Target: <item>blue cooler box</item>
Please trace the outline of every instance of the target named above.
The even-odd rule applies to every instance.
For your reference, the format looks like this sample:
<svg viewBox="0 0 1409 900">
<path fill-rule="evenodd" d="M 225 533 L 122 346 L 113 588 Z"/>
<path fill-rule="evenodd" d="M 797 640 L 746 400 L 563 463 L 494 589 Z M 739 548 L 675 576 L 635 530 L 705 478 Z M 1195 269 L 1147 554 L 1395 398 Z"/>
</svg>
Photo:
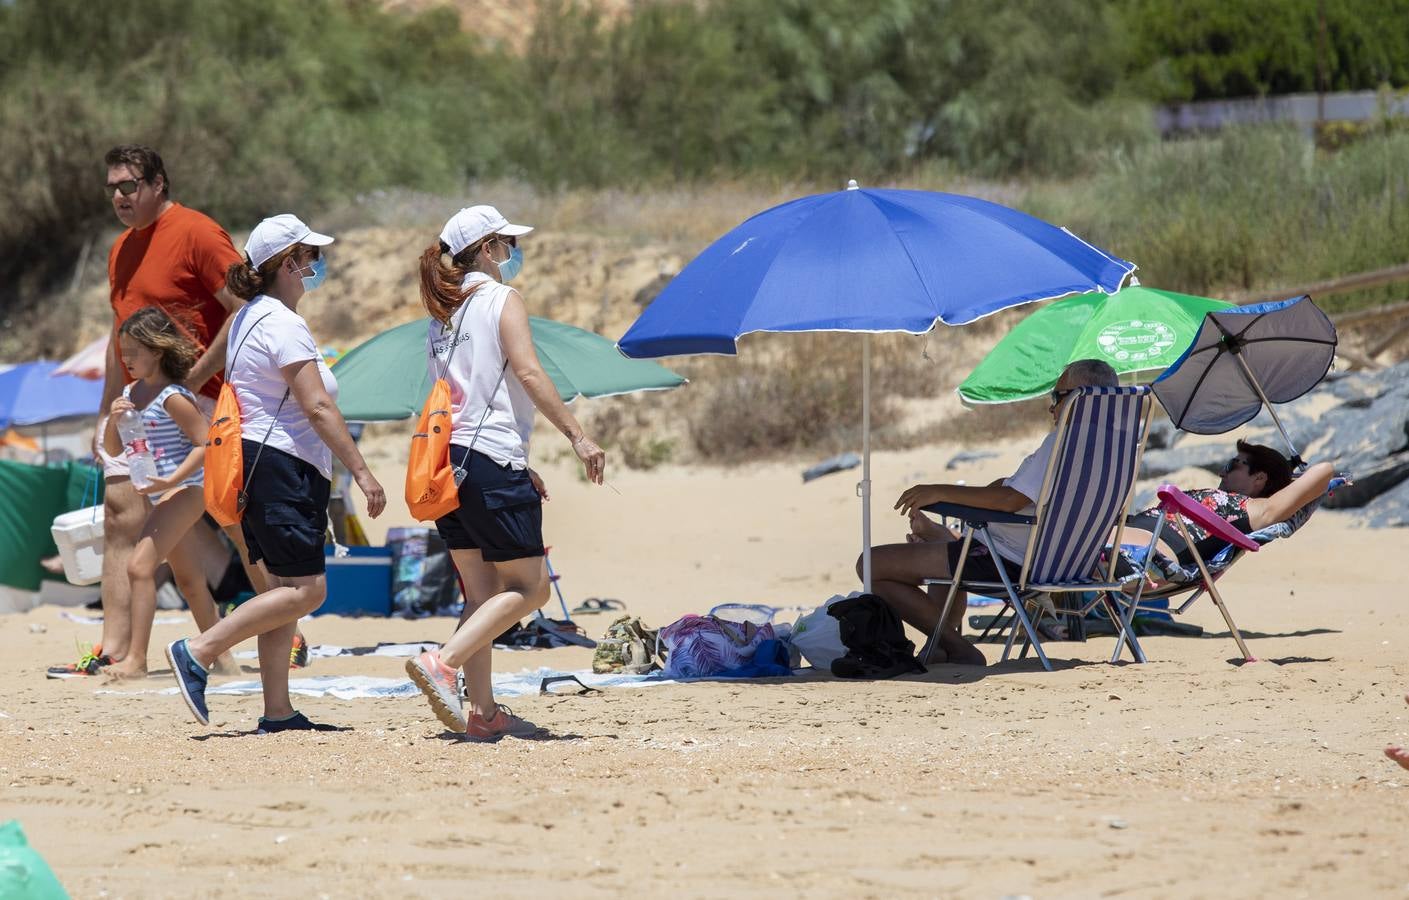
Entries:
<svg viewBox="0 0 1409 900">
<path fill-rule="evenodd" d="M 313 615 L 328 614 L 390 616 L 391 610 L 392 553 L 389 547 L 352 546 L 348 548 L 349 556 L 336 559 L 330 546 L 325 548 L 326 562 L 327 598 Z"/>
</svg>

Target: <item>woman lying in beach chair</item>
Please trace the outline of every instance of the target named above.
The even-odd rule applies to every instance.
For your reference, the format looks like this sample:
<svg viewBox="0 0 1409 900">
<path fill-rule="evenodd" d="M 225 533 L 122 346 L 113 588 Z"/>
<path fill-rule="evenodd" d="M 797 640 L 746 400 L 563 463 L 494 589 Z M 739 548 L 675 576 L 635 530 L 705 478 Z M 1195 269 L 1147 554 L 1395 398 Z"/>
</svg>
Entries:
<svg viewBox="0 0 1409 900">
<path fill-rule="evenodd" d="M 1273 449 L 1239 440 L 1237 455 L 1227 462 L 1218 487 L 1184 492 L 1167 484 L 1159 490 L 1160 503 L 1127 518 L 1116 575 L 1128 578 L 1125 591 L 1118 599 L 1127 628 L 1137 612 L 1154 610 L 1150 604 L 1191 593 L 1181 605 L 1168 611 L 1182 614 L 1205 592 L 1209 593 L 1246 659 L 1253 660 L 1214 582 L 1244 554 L 1279 538 L 1290 536 L 1307 521 L 1336 480 L 1342 483 L 1329 463 L 1317 463 L 1295 478 L 1290 463 Z M 1122 651 L 1118 643 L 1112 661 Z"/>
</svg>

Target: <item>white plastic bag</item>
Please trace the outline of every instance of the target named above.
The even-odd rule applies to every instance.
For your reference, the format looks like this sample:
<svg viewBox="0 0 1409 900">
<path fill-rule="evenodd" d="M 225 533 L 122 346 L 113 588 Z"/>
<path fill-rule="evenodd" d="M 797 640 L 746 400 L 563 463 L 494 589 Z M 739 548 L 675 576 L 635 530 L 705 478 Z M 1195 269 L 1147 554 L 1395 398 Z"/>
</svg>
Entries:
<svg viewBox="0 0 1409 900">
<path fill-rule="evenodd" d="M 802 614 L 792 626 L 791 642 L 812 667 L 829 672 L 833 660 L 845 655 L 847 650 L 840 638 L 838 620 L 828 614 L 827 610 L 834 603 L 859 596 L 859 592 L 853 592 L 845 596 L 835 595 L 813 610 Z"/>
</svg>

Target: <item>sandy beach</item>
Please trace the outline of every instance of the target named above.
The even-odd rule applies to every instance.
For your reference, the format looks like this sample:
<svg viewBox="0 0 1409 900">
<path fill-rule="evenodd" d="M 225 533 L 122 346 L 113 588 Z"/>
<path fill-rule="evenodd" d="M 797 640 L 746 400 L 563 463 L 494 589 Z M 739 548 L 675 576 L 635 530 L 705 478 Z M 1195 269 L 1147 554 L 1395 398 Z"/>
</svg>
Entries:
<svg viewBox="0 0 1409 900">
<path fill-rule="evenodd" d="M 1409 669 L 1402 652 L 1409 625 L 1397 566 L 1405 534 L 1356 528 L 1354 516 L 1323 510 L 1294 540 L 1246 560 L 1222 582 L 1231 609 L 1262 663 L 1235 665 L 1236 649 L 1214 607 L 1203 600 L 1185 618 L 1206 628 L 1205 638 L 1147 637 L 1148 665 L 1107 665 L 1112 638 L 1047 645 L 1058 671 L 1045 674 L 1033 659 L 979 669 L 935 665 L 927 674 L 877 682 L 845 682 L 820 673 L 749 682 L 716 681 L 509 700 L 515 711 L 549 729 L 545 739 L 477 745 L 453 741 L 419 700 L 300 700 L 310 717 L 351 728 L 341 733 L 251 737 L 259 698 L 212 696 L 212 727 L 192 723 L 162 667 L 147 683 L 109 688 L 90 680 L 46 681 L 42 672 L 99 630 L 62 619 L 54 606 L 0 619 L 0 819 L 17 818 L 74 897 L 419 897 L 494 890 L 516 896 L 899 896 L 1005 897 L 1402 896 L 1409 890 L 1409 775 L 1380 755 L 1385 744 L 1409 741 Z M 570 604 L 591 596 L 619 598 L 654 627 L 725 601 L 810 606 L 856 587 L 850 568 L 860 546 L 855 470 L 801 485 L 798 463 L 608 473 L 619 494 L 585 484 L 563 462 L 543 466 L 552 495 L 544 527 Z M 1010 470 L 1018 450 L 947 472 L 945 447 L 875 455 L 876 541 L 904 537 L 892 498 L 915 480 L 985 480 Z M 349 646 L 444 638 L 451 621 L 319 618 L 304 624 L 312 643 Z M 496 671 L 587 668 L 588 649 L 496 654 Z M 317 659 L 308 674 L 403 675 L 398 658 Z M 153 647 L 187 632 L 188 625 L 158 625 Z M 378 473 L 399 496 L 399 474 L 389 462 Z M 578 618 L 597 637 L 608 616 Z M 405 512 L 392 507 L 384 522 L 404 524 Z"/>
</svg>

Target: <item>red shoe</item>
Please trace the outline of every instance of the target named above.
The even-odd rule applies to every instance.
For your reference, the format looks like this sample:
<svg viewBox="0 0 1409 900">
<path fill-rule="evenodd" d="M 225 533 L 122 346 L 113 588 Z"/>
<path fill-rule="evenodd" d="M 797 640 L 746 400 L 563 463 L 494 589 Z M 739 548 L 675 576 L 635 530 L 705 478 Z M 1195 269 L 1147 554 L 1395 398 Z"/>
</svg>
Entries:
<svg viewBox="0 0 1409 900">
<path fill-rule="evenodd" d="M 530 737 L 542 730 L 534 724 L 514 715 L 508 707 L 497 703 L 494 715 L 487 719 L 477 714 L 472 714 L 469 718 L 465 731 L 467 740 L 487 742 L 496 741 L 505 736 L 524 738 Z"/>
<path fill-rule="evenodd" d="M 458 733 L 464 733 L 468 726 L 462 706 L 456 680 L 457 670 L 450 668 L 441 661 L 438 649 L 424 652 L 406 662 L 406 672 L 426 696 L 436 717 L 448 728 Z"/>
<path fill-rule="evenodd" d="M 80 659 L 75 663 L 49 667 L 46 674 L 47 679 L 60 679 L 91 676 L 97 675 L 103 667 L 114 664 L 110 656 L 104 655 L 100 644 L 91 645 L 89 650 L 83 651 L 80 644 Z"/>
<path fill-rule="evenodd" d="M 309 648 L 306 640 L 301 633 L 296 632 L 293 641 L 290 654 L 290 670 L 309 666 Z"/>
</svg>

